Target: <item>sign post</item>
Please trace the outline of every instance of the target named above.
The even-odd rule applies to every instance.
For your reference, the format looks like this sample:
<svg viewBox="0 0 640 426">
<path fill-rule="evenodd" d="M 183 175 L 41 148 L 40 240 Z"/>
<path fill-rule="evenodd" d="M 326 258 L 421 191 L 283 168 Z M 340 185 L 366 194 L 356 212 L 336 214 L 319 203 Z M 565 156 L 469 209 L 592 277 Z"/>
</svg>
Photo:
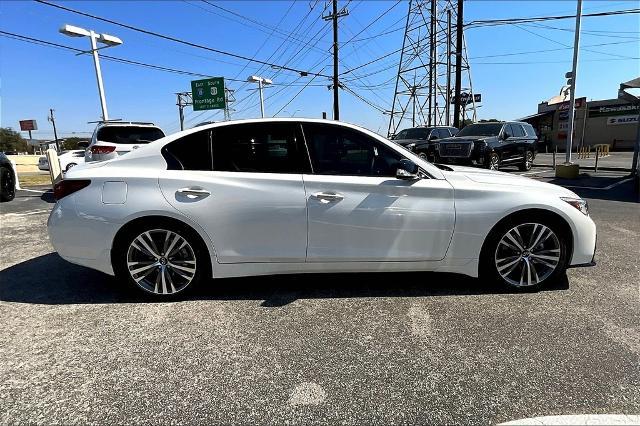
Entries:
<svg viewBox="0 0 640 426">
<path fill-rule="evenodd" d="M 37 124 L 36 120 L 20 120 L 19 122 L 21 131 L 27 131 L 29 134 L 29 139 L 32 140 L 32 136 L 31 132 L 35 130 L 37 130 Z"/>
<path fill-rule="evenodd" d="M 194 111 L 199 111 L 217 109 L 224 109 L 226 108 L 224 84 L 224 78 L 220 77 L 191 81 L 193 108 Z"/>
</svg>

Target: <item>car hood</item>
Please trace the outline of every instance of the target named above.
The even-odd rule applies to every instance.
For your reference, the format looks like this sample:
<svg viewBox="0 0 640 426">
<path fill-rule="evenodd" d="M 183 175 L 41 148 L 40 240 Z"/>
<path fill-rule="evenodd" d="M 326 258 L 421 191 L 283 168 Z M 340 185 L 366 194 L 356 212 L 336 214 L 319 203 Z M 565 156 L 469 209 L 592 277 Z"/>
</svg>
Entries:
<svg viewBox="0 0 640 426">
<path fill-rule="evenodd" d="M 535 189 L 570 197 L 581 198 L 573 192 L 560 186 L 533 179 L 523 176 L 492 170 L 461 166 L 447 165 L 453 171 L 444 171 L 445 177 L 450 174 L 458 175 L 462 175 L 470 180 L 480 184 L 491 184 L 507 186 L 512 188 L 514 187 L 525 188 L 529 190 Z"/>
</svg>

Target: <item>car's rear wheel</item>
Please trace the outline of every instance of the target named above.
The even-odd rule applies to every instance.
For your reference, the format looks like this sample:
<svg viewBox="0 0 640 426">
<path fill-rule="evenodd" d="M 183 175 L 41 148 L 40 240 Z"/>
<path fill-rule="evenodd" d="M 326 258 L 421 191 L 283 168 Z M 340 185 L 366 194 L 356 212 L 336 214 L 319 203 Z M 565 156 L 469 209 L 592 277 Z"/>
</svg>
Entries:
<svg viewBox="0 0 640 426">
<path fill-rule="evenodd" d="M 488 164 L 488 168 L 491 170 L 499 170 L 500 164 L 500 158 L 498 153 L 492 152 L 489 156 Z"/>
<path fill-rule="evenodd" d="M 523 219 L 506 221 L 492 232 L 485 243 L 481 257 L 481 277 L 500 283 L 511 288 L 527 290 L 537 290 L 543 285 L 555 280 L 565 272 L 568 260 L 568 249 L 567 238 L 561 226 L 551 220 L 544 220 L 534 221 Z"/>
<path fill-rule="evenodd" d="M 15 197 L 15 178 L 12 170 L 7 167 L 0 166 L 0 201 L 4 202 L 13 200 Z"/>
<path fill-rule="evenodd" d="M 527 171 L 531 170 L 533 162 L 533 152 L 529 150 L 526 152 L 522 162 L 519 167 L 520 172 L 521 171 Z"/>
<path fill-rule="evenodd" d="M 115 273 L 118 278 L 131 284 L 137 289 L 155 296 L 169 297 L 174 296 L 198 284 L 206 274 L 208 262 L 206 249 L 201 241 L 191 229 L 170 224 L 150 224 L 143 227 L 136 227 L 128 231 L 119 239 L 113 259 Z"/>
</svg>

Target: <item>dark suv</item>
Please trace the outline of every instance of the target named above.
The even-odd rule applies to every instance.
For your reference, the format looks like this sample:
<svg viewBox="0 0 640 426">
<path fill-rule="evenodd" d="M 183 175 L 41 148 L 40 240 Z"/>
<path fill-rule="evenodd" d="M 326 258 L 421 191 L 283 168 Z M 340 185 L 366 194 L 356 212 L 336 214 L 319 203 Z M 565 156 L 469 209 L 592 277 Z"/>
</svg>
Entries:
<svg viewBox="0 0 640 426">
<path fill-rule="evenodd" d="M 402 130 L 391 139 L 396 143 L 415 153 L 422 158 L 430 161 L 434 161 L 434 147 L 435 141 L 445 138 L 449 138 L 457 133 L 458 129 L 454 127 L 416 127 Z"/>
<path fill-rule="evenodd" d="M 436 144 L 436 161 L 442 163 L 469 164 L 476 164 L 490 169 L 497 170 L 504 165 L 517 165 L 520 170 L 530 170 L 536 154 L 536 146 L 537 136 L 533 128 L 530 124 L 522 122 L 488 122 L 468 125 L 457 133 L 454 137 L 441 140 Z"/>
</svg>

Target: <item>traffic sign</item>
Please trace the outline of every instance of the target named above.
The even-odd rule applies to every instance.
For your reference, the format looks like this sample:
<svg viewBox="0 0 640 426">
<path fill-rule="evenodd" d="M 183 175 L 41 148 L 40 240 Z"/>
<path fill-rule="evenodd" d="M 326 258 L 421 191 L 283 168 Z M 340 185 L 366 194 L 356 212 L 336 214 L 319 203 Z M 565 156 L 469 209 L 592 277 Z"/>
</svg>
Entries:
<svg viewBox="0 0 640 426">
<path fill-rule="evenodd" d="M 193 111 L 198 111 L 216 109 L 225 109 L 225 103 L 224 78 L 220 77 L 214 78 L 191 81 L 193 107 Z"/>
<path fill-rule="evenodd" d="M 19 122 L 21 131 L 30 131 L 37 130 L 37 125 L 36 120 L 20 120 Z"/>
</svg>

